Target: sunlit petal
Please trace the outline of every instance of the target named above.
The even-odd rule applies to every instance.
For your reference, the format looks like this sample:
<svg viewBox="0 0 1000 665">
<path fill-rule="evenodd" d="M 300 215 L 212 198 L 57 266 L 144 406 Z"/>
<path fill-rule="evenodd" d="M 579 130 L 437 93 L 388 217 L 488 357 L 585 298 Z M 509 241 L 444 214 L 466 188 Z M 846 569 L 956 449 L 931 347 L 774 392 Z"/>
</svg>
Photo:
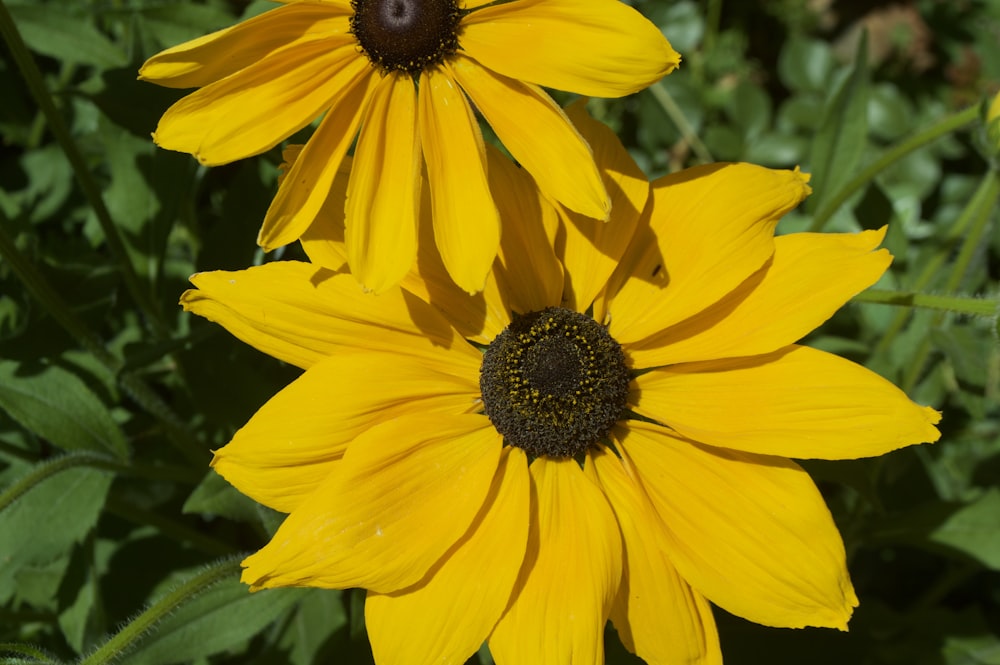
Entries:
<svg viewBox="0 0 1000 665">
<path fill-rule="evenodd" d="M 661 519 L 669 543 L 671 561 L 692 587 L 727 611 L 760 624 L 781 627 L 823 626 L 845 629 L 857 601 L 847 571 L 843 544 L 824 501 L 807 473 L 791 461 L 780 458 L 706 447 L 677 437 L 664 428 L 632 420 L 615 436 Z"/>
<path fill-rule="evenodd" d="M 408 416 L 384 422 L 355 439 L 332 476 L 312 493 L 285 521 L 265 548 L 244 560 L 243 581 L 255 588 L 305 585 L 329 588 L 361 587 L 377 592 L 391 592 L 413 585 L 461 538 L 482 506 L 496 472 L 502 439 L 482 415 L 434 416 Z"/>
<path fill-rule="evenodd" d="M 637 92 L 672 71 L 680 61 L 680 55 L 673 50 L 659 29 L 637 11 L 619 0 L 518 0 L 487 7 L 471 13 L 463 23 L 461 43 L 464 50 L 483 65 L 506 76 L 551 88 L 600 97 L 617 97 Z"/>
<path fill-rule="evenodd" d="M 392 594 L 369 593 L 365 605 L 365 623 L 372 645 L 375 660 L 382 665 L 435 665 L 443 663 L 463 663 L 478 650 L 507 606 L 524 558 L 529 524 L 529 481 L 527 460 L 523 452 L 516 448 L 508 447 L 503 449 L 498 470 L 487 498 L 469 533 L 453 546 L 418 585 Z"/>
<path fill-rule="evenodd" d="M 488 643 L 498 665 L 525 663 L 560 663 L 599 664 L 604 662 L 603 629 L 619 586 L 622 566 L 621 535 L 607 500 L 591 479 L 585 477 L 576 461 L 538 458 L 530 466 L 533 495 L 532 515 L 525 564 L 514 590 L 513 602 L 496 627 Z"/>
<path fill-rule="evenodd" d="M 882 454 L 904 446 L 937 440 L 940 434 L 933 425 L 940 420 L 940 413 L 912 402 L 900 389 L 870 370 L 834 355 L 806 347 L 792 346 L 768 355 L 680 364 L 644 373 L 635 379 L 631 400 L 637 412 L 667 425 L 683 435 L 705 443 L 758 453 L 798 458 L 848 459 Z"/>
</svg>

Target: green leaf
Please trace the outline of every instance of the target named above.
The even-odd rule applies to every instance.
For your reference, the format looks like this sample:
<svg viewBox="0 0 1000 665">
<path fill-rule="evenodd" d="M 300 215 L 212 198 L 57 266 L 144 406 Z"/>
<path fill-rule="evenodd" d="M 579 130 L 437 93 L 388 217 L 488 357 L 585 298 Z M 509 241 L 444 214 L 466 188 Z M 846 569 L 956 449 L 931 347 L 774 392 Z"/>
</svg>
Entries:
<svg viewBox="0 0 1000 665">
<path fill-rule="evenodd" d="M 81 653 L 99 641 L 107 629 L 100 589 L 97 568 L 94 559 L 94 539 L 89 539 L 83 546 L 75 548 L 68 568 L 59 588 L 59 605 L 61 609 L 58 619 L 58 624 L 67 642 L 77 653 Z"/>
<path fill-rule="evenodd" d="M 30 4 L 12 5 L 9 9 L 26 44 L 38 53 L 69 62 L 93 65 L 102 68 L 122 66 L 128 61 L 125 52 L 102 34 L 84 16 L 74 16 L 64 10 L 70 4 L 57 2 L 42 6 Z"/>
<path fill-rule="evenodd" d="M 51 365 L 41 367 L 37 371 L 24 369 L 21 363 L 0 359 L 0 407 L 27 430 L 65 450 L 84 450 L 109 452 L 121 459 L 128 458 L 128 448 L 123 434 L 105 406 L 77 376 L 57 366 Z"/>
<path fill-rule="evenodd" d="M 208 516 L 220 516 L 239 521 L 255 523 L 260 521 L 256 503 L 237 490 L 214 471 L 209 471 L 188 498 L 181 509 L 184 514 L 196 513 Z"/>
<path fill-rule="evenodd" d="M 335 654 L 328 653 L 327 644 L 334 634 L 347 625 L 347 616 L 342 599 L 342 592 L 338 590 L 315 589 L 299 605 L 277 643 L 278 648 L 288 653 L 288 662 L 292 665 L 308 665 L 319 662 L 331 662 Z"/>
<path fill-rule="evenodd" d="M 0 568 L 0 602 L 4 602 L 13 593 L 18 572 L 30 566 L 44 564 L 66 555 L 74 544 L 82 541 L 97 521 L 113 477 L 111 473 L 99 469 L 67 465 L 79 457 L 67 456 L 47 463 L 36 465 L 28 475 L 0 496 L 0 541 L 3 545 L 3 564 Z"/>
<path fill-rule="evenodd" d="M 220 582 L 181 607 L 157 625 L 153 633 L 124 662 L 130 665 L 164 665 L 191 661 L 238 646 L 251 638 L 309 593 L 310 589 L 271 589 L 250 593 L 246 585 L 233 578 Z"/>
<path fill-rule="evenodd" d="M 951 547 L 964 553 L 980 562 L 992 570 L 1000 570 L 1000 489 L 992 488 L 981 497 L 960 509 L 945 520 L 930 534 L 930 541 Z"/>
<path fill-rule="evenodd" d="M 982 635 L 973 637 L 950 637 L 946 639 L 942 652 L 946 665 L 1000 665 L 1000 639 L 995 635 Z"/>
<path fill-rule="evenodd" d="M 859 43 L 854 68 L 828 103 L 810 155 L 810 170 L 813 176 L 812 185 L 815 193 L 806 202 L 810 210 L 817 210 L 826 199 L 830 197 L 853 176 L 867 144 L 867 113 L 869 81 L 870 76 L 867 63 L 867 38 L 862 38 Z"/>
<path fill-rule="evenodd" d="M 819 92 L 825 90 L 835 64 L 833 54 L 829 45 L 821 40 L 811 39 L 796 35 L 789 39 L 780 52 L 778 62 L 778 75 L 784 85 L 792 91 L 814 91 Z"/>
</svg>

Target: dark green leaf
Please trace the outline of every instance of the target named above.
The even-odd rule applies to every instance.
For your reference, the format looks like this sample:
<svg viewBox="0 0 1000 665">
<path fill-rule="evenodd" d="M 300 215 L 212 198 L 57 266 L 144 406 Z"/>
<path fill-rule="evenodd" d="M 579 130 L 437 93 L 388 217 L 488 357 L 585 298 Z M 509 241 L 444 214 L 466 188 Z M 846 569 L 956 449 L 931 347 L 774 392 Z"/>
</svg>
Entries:
<svg viewBox="0 0 1000 665">
<path fill-rule="evenodd" d="M 88 64 L 104 68 L 124 65 L 127 60 L 124 51 L 99 32 L 84 15 L 74 15 L 69 12 L 71 4 L 58 2 L 43 5 L 23 4 L 10 6 L 10 10 L 25 42 L 31 49 L 39 53 L 72 63 Z"/>
<path fill-rule="evenodd" d="M 128 454 L 125 438 L 105 406 L 77 376 L 57 366 L 49 365 L 26 370 L 20 363 L 0 359 L 0 406 L 15 420 L 31 432 L 66 450 L 106 451 L 124 459 Z"/>
<path fill-rule="evenodd" d="M 1000 570 L 1000 490 L 992 488 L 977 500 L 960 509 L 937 526 L 930 535 L 930 539 L 934 542 L 950 546 L 972 557 L 992 570 Z"/>
<path fill-rule="evenodd" d="M 250 593 L 247 586 L 236 579 L 229 579 L 217 584 L 181 607 L 155 627 L 154 632 L 124 661 L 130 665 L 164 665 L 186 662 L 238 646 L 251 638 L 310 592 L 306 589 L 271 589 Z"/>
<path fill-rule="evenodd" d="M 184 513 L 198 513 L 209 517 L 214 516 L 220 516 L 239 521 L 250 522 L 259 522 L 259 515 L 256 503 L 238 491 L 223 478 L 213 471 L 209 471 L 204 478 L 187 499 L 182 509 Z"/>
<path fill-rule="evenodd" d="M 813 176 L 812 185 L 814 193 L 807 201 L 811 210 L 817 210 L 826 199 L 831 196 L 854 175 L 867 143 L 867 111 L 869 80 L 870 76 L 867 63 L 867 38 L 861 38 L 853 69 L 840 85 L 826 106 L 821 124 L 810 155 L 810 170 Z"/>
<path fill-rule="evenodd" d="M 0 568 L 0 601 L 6 600 L 13 593 L 16 575 L 25 567 L 48 562 L 68 554 L 73 544 L 81 541 L 96 523 L 112 480 L 112 473 L 92 468 L 70 467 L 55 473 L 50 473 L 51 466 L 61 462 L 57 460 L 36 467 L 28 477 L 20 481 L 29 485 L 13 502 L 0 510 L 0 541 L 3 545 L 3 564 Z"/>
</svg>

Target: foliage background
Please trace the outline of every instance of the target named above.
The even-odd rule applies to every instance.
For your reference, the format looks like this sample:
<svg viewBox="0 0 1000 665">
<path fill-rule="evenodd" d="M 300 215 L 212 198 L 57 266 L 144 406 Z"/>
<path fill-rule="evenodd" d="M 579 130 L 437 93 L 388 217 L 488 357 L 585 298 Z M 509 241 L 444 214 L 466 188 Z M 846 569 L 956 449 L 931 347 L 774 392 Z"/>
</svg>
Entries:
<svg viewBox="0 0 1000 665">
<path fill-rule="evenodd" d="M 363 592 L 288 589 L 248 594 L 234 574 L 240 555 L 261 547 L 282 517 L 247 500 L 206 469 L 210 454 L 297 372 L 240 344 L 215 326 L 182 314 L 176 303 L 190 273 L 302 256 L 295 246 L 264 257 L 253 241 L 274 190 L 280 151 L 209 170 L 189 156 L 156 149 L 149 136 L 163 110 L 183 93 L 136 82 L 136 69 L 152 53 L 271 7 L 264 0 L 3 0 L 38 67 L 66 134 L 43 114 L 7 43 L 0 53 L 0 662 L 257 663 L 370 663 L 363 623 Z M 760 628 L 716 610 L 727 663 L 1000 664 L 1000 359 L 995 318 L 1000 252 L 996 224 L 997 152 L 976 120 L 907 154 L 836 207 L 835 192 L 894 146 L 996 92 L 1000 76 L 1000 4 L 994 0 L 872 2 L 820 0 L 636 0 L 633 4 L 660 26 L 685 58 L 682 68 L 654 87 L 624 100 L 591 100 L 593 113 L 613 126 L 650 177 L 713 158 L 811 170 L 816 194 L 778 230 L 855 230 L 891 224 L 887 244 L 897 258 L 881 289 L 976 296 L 984 317 L 863 302 L 849 305 L 807 341 L 864 363 L 944 413 L 942 442 L 869 460 L 805 464 L 822 488 L 847 543 L 850 569 L 861 600 L 849 632 Z M 608 663 L 636 663 L 608 629 Z M 485 651 L 470 662 L 491 662 Z"/>
</svg>

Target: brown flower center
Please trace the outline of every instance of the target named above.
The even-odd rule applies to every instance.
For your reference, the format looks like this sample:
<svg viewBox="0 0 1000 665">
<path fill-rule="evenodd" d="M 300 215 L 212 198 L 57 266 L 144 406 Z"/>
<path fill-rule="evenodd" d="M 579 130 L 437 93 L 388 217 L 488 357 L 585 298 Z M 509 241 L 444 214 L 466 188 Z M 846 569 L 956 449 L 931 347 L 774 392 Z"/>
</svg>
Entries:
<svg viewBox="0 0 1000 665">
<path fill-rule="evenodd" d="M 485 412 L 507 443 L 523 449 L 532 457 L 545 456 L 559 458 L 575 457 L 601 441 L 622 416 L 626 406 L 630 376 L 622 349 L 604 327 L 589 317 L 563 308 L 548 308 L 516 318 L 485 350 L 481 368 L 480 385 Z"/>
<path fill-rule="evenodd" d="M 462 14 L 456 0 L 352 0 L 353 14 L 350 21 L 351 29 L 362 50 L 372 63 L 384 73 L 399 71 L 416 74 L 428 67 L 439 63 L 458 49 L 458 28 Z"/>
</svg>

